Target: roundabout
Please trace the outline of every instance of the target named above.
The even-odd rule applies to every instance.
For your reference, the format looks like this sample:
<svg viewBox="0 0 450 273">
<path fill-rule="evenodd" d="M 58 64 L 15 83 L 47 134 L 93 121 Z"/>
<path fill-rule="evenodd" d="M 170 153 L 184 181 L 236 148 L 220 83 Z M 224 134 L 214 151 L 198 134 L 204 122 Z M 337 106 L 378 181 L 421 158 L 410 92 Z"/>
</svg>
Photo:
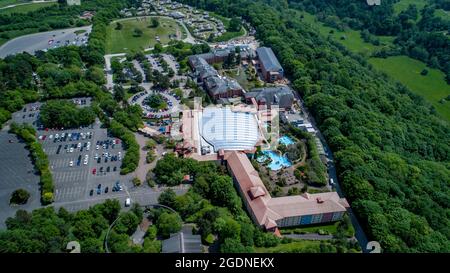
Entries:
<svg viewBox="0 0 450 273">
<path fill-rule="evenodd" d="M 169 91 L 163 92 L 159 92 L 153 91 L 148 93 L 144 95 L 136 95 L 132 97 L 132 103 L 140 105 L 143 110 L 144 116 L 148 118 L 165 118 L 177 113 L 181 110 L 179 100 Z"/>
</svg>

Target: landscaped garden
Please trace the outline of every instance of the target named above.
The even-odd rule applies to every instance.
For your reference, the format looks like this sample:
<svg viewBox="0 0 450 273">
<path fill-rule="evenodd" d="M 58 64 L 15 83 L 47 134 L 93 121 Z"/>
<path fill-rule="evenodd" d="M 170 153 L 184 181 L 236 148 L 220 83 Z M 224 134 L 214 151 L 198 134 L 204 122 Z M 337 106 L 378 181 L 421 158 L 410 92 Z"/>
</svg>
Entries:
<svg viewBox="0 0 450 273">
<path fill-rule="evenodd" d="M 149 96 L 144 100 L 144 104 L 149 106 L 149 107 L 153 109 L 158 110 L 166 109 L 167 107 L 167 103 L 165 99 L 162 95 L 158 94 L 154 94 Z"/>
</svg>

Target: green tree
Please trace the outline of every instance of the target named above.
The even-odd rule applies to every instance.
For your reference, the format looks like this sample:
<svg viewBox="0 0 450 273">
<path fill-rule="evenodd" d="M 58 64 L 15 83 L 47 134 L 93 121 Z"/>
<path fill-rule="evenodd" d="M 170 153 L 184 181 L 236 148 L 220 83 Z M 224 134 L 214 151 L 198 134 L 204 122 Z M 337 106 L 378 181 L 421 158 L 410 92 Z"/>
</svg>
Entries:
<svg viewBox="0 0 450 273">
<path fill-rule="evenodd" d="M 172 208 L 174 207 L 176 198 L 176 194 L 174 190 L 170 188 L 169 188 L 162 192 L 158 198 L 158 203 L 169 207 Z"/>
<path fill-rule="evenodd" d="M 163 212 L 158 218 L 156 222 L 156 224 L 158 231 L 160 235 L 166 238 L 170 236 L 170 234 L 175 233 L 181 230 L 182 224 L 181 218 L 178 214 Z"/>
<path fill-rule="evenodd" d="M 10 204 L 17 204 L 19 205 L 26 204 L 30 196 L 29 192 L 23 189 L 16 189 L 12 194 L 10 200 Z"/>
</svg>

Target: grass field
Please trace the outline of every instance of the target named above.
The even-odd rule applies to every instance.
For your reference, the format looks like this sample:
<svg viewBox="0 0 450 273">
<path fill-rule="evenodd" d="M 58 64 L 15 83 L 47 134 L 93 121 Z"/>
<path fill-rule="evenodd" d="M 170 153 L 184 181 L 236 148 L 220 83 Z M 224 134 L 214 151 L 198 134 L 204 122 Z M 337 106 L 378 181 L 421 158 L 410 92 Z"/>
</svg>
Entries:
<svg viewBox="0 0 450 273">
<path fill-rule="evenodd" d="M 376 50 L 392 42 L 394 38 L 386 36 L 379 36 L 381 44 L 380 46 L 376 46 L 370 43 L 367 43 L 361 38 L 360 31 L 349 29 L 345 29 L 344 31 L 340 31 L 334 28 L 326 26 L 322 23 L 316 20 L 315 16 L 309 13 L 304 12 L 300 12 L 303 16 L 303 21 L 310 24 L 317 29 L 322 35 L 327 36 L 331 35 L 332 38 L 340 43 L 353 52 L 357 52 L 367 56 Z"/>
<path fill-rule="evenodd" d="M 272 247 L 265 247 L 255 248 L 255 252 L 258 253 L 280 253 L 299 252 L 303 252 L 308 248 L 312 247 L 317 248 L 321 245 L 321 241 L 304 240 L 300 240 L 298 241 L 294 241 L 290 243 L 284 244 L 279 244 L 278 246 Z"/>
<path fill-rule="evenodd" d="M 384 72 L 393 78 L 397 80 L 409 88 L 415 93 L 422 96 L 435 107 L 441 116 L 448 121 L 450 121 L 450 102 L 448 101 L 443 104 L 439 103 L 440 100 L 450 95 L 450 86 L 445 81 L 444 73 L 439 70 L 428 68 L 424 63 L 405 56 L 395 56 L 384 59 L 378 58 L 372 58 L 368 60 L 374 67 Z M 425 68 L 430 72 L 425 76 L 420 75 L 420 72 Z"/>
<path fill-rule="evenodd" d="M 339 223 L 335 223 L 322 225 L 318 225 L 302 227 L 284 228 L 279 231 L 283 234 L 293 234 L 312 233 L 318 233 L 318 229 L 326 232 L 329 234 L 335 234 L 337 231 L 337 227 Z"/>
<path fill-rule="evenodd" d="M 167 44 L 170 40 L 169 35 L 176 35 L 177 33 L 182 37 L 182 27 L 178 25 L 175 20 L 167 18 L 158 18 L 160 25 L 156 28 L 151 28 L 147 27 L 152 23 L 150 17 L 145 18 L 134 18 L 116 21 L 109 25 L 107 31 L 107 53 L 117 53 L 141 50 L 152 47 L 157 43 L 156 36 L 159 36 L 161 44 Z M 137 28 L 142 30 L 143 34 L 139 37 L 134 37 L 134 29 Z M 116 30 L 116 22 L 120 22 L 123 26 L 121 30 Z"/>
<path fill-rule="evenodd" d="M 5 9 L 0 9 L 0 14 L 7 15 L 9 15 L 15 13 L 25 13 L 37 10 L 43 8 L 55 5 L 57 4 L 53 2 L 48 2 L 50 3 L 33 3 L 27 4 Z"/>
<path fill-rule="evenodd" d="M 408 87 L 415 93 L 422 96 L 436 108 L 438 112 L 445 120 L 450 121 L 450 101 L 443 104 L 439 103 L 440 100 L 450 95 L 450 86 L 446 83 L 444 73 L 436 69 L 427 68 L 430 72 L 425 76 L 421 76 L 420 73 L 426 66 L 424 63 L 405 56 L 398 56 L 385 59 L 373 58 L 368 60 L 377 68 Z M 331 36 L 337 41 L 353 52 L 361 53 L 367 57 L 378 47 L 364 41 L 360 36 L 360 32 L 353 30 L 346 30 L 342 32 L 330 27 L 324 26 L 321 22 L 317 21 L 315 16 L 308 13 L 302 12 L 305 22 L 309 23 L 318 30 L 322 35 L 326 36 L 330 35 L 330 30 L 335 30 Z M 377 36 L 383 44 L 388 44 L 393 41 L 393 37 L 381 36 Z M 400 2 L 405 8 L 413 2 L 422 2 L 415 0 L 405 0 Z M 346 40 L 340 39 L 345 34 Z M 401 5 L 396 8 L 400 10 Z"/>
<path fill-rule="evenodd" d="M 419 12 L 419 18 L 420 16 L 420 12 L 427 3 L 427 1 L 425 0 L 400 0 L 400 1 L 394 4 L 394 12 L 395 14 L 399 14 L 400 12 L 405 10 L 407 9 L 409 5 L 416 5 L 417 9 Z"/>
<path fill-rule="evenodd" d="M 434 14 L 436 15 L 434 16 L 440 17 L 442 19 L 449 21 L 450 19 L 450 12 L 448 11 L 446 11 L 442 9 L 437 9 Z"/>
</svg>

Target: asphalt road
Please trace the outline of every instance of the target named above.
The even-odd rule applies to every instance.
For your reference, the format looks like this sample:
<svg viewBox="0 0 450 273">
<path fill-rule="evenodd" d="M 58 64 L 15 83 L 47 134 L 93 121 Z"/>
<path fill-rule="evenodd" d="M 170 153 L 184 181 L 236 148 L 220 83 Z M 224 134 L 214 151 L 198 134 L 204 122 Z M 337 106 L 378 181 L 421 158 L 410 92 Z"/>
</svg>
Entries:
<svg viewBox="0 0 450 273">
<path fill-rule="evenodd" d="M 68 39 L 72 45 L 77 37 L 84 37 L 85 33 L 90 33 L 92 29 L 92 25 L 83 27 L 74 28 L 57 30 L 46 32 L 37 33 L 18 37 L 9 41 L 0 47 L 0 58 L 3 58 L 9 55 L 13 55 L 18 53 L 27 52 L 33 54 L 37 51 L 52 48 L 55 46 L 63 46 Z M 79 30 L 85 30 L 86 32 L 79 35 L 74 33 Z M 81 42 L 79 41 L 75 43 L 80 46 Z M 51 39 L 54 41 L 50 44 Z"/>
</svg>

